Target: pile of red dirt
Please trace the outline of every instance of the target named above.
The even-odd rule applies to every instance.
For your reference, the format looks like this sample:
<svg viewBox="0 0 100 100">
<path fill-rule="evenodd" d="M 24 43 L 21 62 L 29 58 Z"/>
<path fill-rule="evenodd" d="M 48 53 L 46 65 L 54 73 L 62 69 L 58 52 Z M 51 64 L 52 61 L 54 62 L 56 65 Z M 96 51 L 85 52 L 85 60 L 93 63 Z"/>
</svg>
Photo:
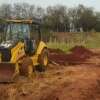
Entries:
<svg viewBox="0 0 100 100">
<path fill-rule="evenodd" d="M 82 46 L 76 46 L 69 51 L 74 52 L 74 54 L 77 54 L 81 56 L 82 54 L 86 57 L 88 57 L 94 55 L 94 53 L 86 48 Z"/>
<path fill-rule="evenodd" d="M 65 54 L 65 52 L 59 49 L 54 49 L 48 48 L 49 52 L 52 53 L 57 53 L 55 54 L 60 53 L 61 54 Z"/>
<path fill-rule="evenodd" d="M 69 51 L 72 53 L 68 54 L 67 54 L 62 51 L 58 49 L 54 49 L 49 51 L 50 52 L 49 57 L 50 61 L 53 62 L 54 62 L 61 65 L 72 64 L 77 64 L 81 63 L 85 61 L 92 56 L 94 56 L 94 53 L 91 51 L 82 46 L 76 46 Z"/>
<path fill-rule="evenodd" d="M 54 63 L 62 65 L 65 65 L 66 60 L 65 62 L 66 55 L 65 52 L 61 51 L 63 50 L 57 49 L 50 49 L 49 47 L 49 58 L 50 62 L 54 62 Z"/>
<path fill-rule="evenodd" d="M 71 54 L 66 55 L 66 61 L 68 61 L 70 63 L 79 63 L 83 62 L 92 56 L 94 56 L 94 53 L 91 51 L 82 46 L 76 46 L 70 50 L 71 52 Z"/>
</svg>

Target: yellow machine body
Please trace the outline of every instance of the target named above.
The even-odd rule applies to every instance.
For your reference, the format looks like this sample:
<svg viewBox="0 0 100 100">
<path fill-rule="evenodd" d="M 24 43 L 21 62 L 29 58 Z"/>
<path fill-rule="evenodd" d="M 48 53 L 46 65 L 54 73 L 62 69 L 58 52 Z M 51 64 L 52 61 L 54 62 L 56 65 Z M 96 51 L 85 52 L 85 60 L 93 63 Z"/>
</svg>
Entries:
<svg viewBox="0 0 100 100">
<path fill-rule="evenodd" d="M 13 48 L 12 47 L 11 54 L 12 56 L 10 62 L 8 63 L 15 63 L 16 65 L 16 62 L 21 62 L 22 59 L 20 58 L 24 58 L 22 57 L 26 56 L 24 49 L 24 43 L 20 42 Z M 39 64 L 38 59 L 39 55 L 41 54 L 43 49 L 48 47 L 46 45 L 43 41 L 40 41 L 40 42 L 34 55 L 32 56 L 30 56 L 33 62 L 34 67 L 35 66 Z M 2 63 L 2 60 L 0 57 L 1 61 Z M 2 57 L 2 54 L 1 55 Z"/>
<path fill-rule="evenodd" d="M 17 75 L 21 74 L 21 71 L 20 70 L 22 66 L 20 66 L 24 63 L 25 63 L 26 60 L 22 60 L 28 58 L 30 59 L 32 63 L 28 65 L 26 69 L 28 69 L 28 72 L 29 76 L 28 74 L 29 78 L 32 74 L 32 70 L 33 72 L 32 68 L 32 66 L 34 70 L 34 66 L 38 66 L 40 64 L 39 59 L 39 57 L 44 49 L 48 47 L 46 45 L 41 39 L 38 43 L 37 47 L 34 53 L 35 54 L 29 55 L 28 56 L 25 52 L 25 46 L 24 41 L 22 42 L 23 41 L 18 41 L 16 45 L 11 49 L 11 57 L 10 61 L 4 62 L 6 61 L 2 61 L 2 54 L 0 51 L 0 82 L 8 82 L 14 79 Z M 32 20 L 8 20 L 8 22 L 19 23 L 28 23 L 32 24 Z"/>
</svg>

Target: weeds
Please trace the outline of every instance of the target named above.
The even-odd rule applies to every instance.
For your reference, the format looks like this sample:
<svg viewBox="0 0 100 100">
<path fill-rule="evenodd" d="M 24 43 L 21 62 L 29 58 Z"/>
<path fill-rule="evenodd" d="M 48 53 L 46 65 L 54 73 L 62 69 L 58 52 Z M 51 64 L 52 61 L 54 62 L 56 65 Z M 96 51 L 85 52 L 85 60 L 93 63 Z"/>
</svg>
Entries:
<svg viewBox="0 0 100 100">
<path fill-rule="evenodd" d="M 71 48 L 77 45 L 81 45 L 86 47 L 87 48 L 100 48 L 100 33 L 72 33 L 74 34 L 70 34 L 72 35 L 67 38 L 67 35 L 65 35 L 67 39 L 63 41 L 62 37 L 63 38 L 62 36 L 61 41 L 58 41 L 57 39 L 53 41 L 50 40 L 47 44 L 49 48 L 60 49 L 66 52 L 67 51 L 68 52 L 70 48 Z"/>
</svg>

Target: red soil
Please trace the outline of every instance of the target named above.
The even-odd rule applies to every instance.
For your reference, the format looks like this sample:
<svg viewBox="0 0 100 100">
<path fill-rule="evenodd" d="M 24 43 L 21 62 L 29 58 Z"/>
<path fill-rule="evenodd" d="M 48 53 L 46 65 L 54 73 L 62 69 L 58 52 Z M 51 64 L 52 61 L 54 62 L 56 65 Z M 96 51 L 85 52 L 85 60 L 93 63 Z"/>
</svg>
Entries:
<svg viewBox="0 0 100 100">
<path fill-rule="evenodd" d="M 68 62 L 67 58 L 68 57 L 69 57 L 68 55 L 73 55 L 77 54 L 74 52 L 80 50 L 81 52 L 82 53 L 78 52 L 78 55 L 86 55 L 83 57 L 79 57 L 82 59 L 84 58 L 85 60 L 89 58 L 90 58 L 92 63 L 93 62 L 97 64 L 96 65 L 94 64 L 90 64 L 72 65 L 62 66 L 50 64 L 49 63 L 48 68 L 45 73 L 43 73 L 35 72 L 34 75 L 33 80 L 30 80 L 25 77 L 20 77 L 20 78 L 16 83 L 8 84 L 0 84 L 0 100 L 100 100 L 100 58 L 100 54 L 93 56 L 95 54 L 90 51 L 86 49 L 83 47 L 76 47 L 71 49 L 72 53 L 71 54 L 66 54 L 62 52 L 57 53 L 55 52 L 50 53 L 50 57 L 55 57 L 55 58 L 51 58 L 51 61 L 55 60 L 55 62 L 63 61 L 62 59 L 67 60 L 66 62 Z M 92 52 L 98 53 L 100 52 L 100 48 L 99 50 L 94 51 Z M 74 59 L 77 58 L 78 56 L 76 55 Z M 63 58 L 58 58 L 60 57 L 57 55 L 59 55 Z M 71 61 L 72 57 L 68 60 L 70 61 Z M 97 62 L 99 62 L 99 64 L 98 65 Z M 78 49 L 81 48 L 82 50 Z M 64 62 L 62 63 L 66 64 Z M 83 50 L 84 52 L 81 51 Z M 88 57 L 86 56 L 89 55 Z M 55 49 L 54 51 L 56 51 Z M 56 58 L 56 60 L 54 59 Z M 89 53 L 86 53 L 87 52 Z M 80 59 L 79 60 L 80 62 Z M 66 56 L 67 55 L 67 57 Z"/>
<path fill-rule="evenodd" d="M 58 49 L 49 49 L 50 54 L 49 55 L 50 60 L 56 63 L 61 65 L 72 64 L 77 64 L 78 62 L 78 64 L 83 62 L 90 58 L 90 57 L 96 55 L 91 51 L 82 46 L 76 46 L 70 50 L 71 53 L 70 54 L 66 54 L 62 51 Z"/>
</svg>

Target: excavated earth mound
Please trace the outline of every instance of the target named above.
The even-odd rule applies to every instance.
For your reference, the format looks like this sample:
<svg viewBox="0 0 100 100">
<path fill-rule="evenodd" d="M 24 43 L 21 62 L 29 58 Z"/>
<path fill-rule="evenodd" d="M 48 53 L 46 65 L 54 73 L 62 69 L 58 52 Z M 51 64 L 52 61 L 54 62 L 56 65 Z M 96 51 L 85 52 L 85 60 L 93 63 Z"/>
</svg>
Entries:
<svg viewBox="0 0 100 100">
<path fill-rule="evenodd" d="M 75 46 L 74 48 L 70 49 L 70 54 L 67 54 L 62 51 L 58 49 L 49 49 L 49 58 L 51 62 L 54 62 L 60 65 L 73 64 L 77 64 L 81 63 L 85 61 L 91 57 L 95 55 L 96 54 L 82 46 Z"/>
</svg>

